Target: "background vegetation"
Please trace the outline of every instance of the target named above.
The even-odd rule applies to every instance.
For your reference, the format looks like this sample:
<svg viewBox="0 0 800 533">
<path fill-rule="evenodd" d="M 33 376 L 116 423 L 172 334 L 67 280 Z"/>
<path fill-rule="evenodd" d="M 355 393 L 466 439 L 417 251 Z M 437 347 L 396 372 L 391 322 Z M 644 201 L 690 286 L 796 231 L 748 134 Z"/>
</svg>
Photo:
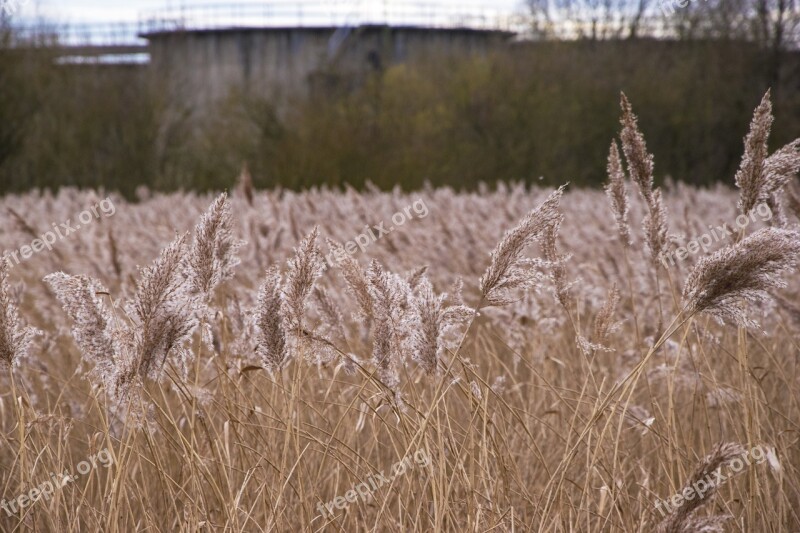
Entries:
<svg viewBox="0 0 800 533">
<path fill-rule="evenodd" d="M 363 186 L 369 180 L 384 189 L 398 184 L 410 190 L 429 182 L 470 188 L 481 182 L 521 180 L 529 183 L 595 185 L 604 180 L 608 139 L 618 130 L 617 99 L 623 89 L 638 109 L 661 175 L 698 184 L 731 182 L 742 148 L 741 134 L 763 92 L 772 86 L 777 119 L 772 147 L 787 143 L 800 128 L 800 55 L 794 49 L 796 8 L 788 9 L 777 22 L 759 18 L 759 2 L 739 2 L 752 8 L 739 17 L 712 3 L 700 2 L 676 10 L 670 31 L 676 39 L 656 40 L 628 6 L 605 3 L 611 11 L 598 11 L 586 2 L 559 0 L 557 7 L 545 2 L 531 2 L 533 35 L 543 40 L 510 44 L 492 55 L 442 63 L 387 67 L 353 90 L 316 95 L 312 100 L 295 102 L 288 112 L 279 114 L 268 100 L 233 94 L 212 113 L 202 115 L 168 95 L 165 84 L 148 76 L 147 67 L 56 65 L 47 47 L 32 52 L 0 47 L 0 193 L 66 185 L 113 188 L 132 198 L 139 184 L 162 190 L 223 188 L 232 186 L 245 161 L 250 165 L 256 186 L 281 186 L 298 189 L 318 184 Z M 547 21 L 553 9 L 570 9 L 576 19 L 585 18 L 576 39 L 564 40 Z M 630 17 L 611 17 L 625 11 Z"/>
</svg>

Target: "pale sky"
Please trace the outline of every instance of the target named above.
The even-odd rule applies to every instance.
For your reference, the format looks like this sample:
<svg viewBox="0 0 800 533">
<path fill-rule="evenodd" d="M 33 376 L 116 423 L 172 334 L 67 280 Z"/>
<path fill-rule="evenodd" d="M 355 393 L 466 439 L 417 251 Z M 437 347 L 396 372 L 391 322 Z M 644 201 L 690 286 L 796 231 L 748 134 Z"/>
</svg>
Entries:
<svg viewBox="0 0 800 533">
<path fill-rule="evenodd" d="M 182 5 L 190 6 L 208 4 L 210 0 L 136 0 L 118 1 L 110 0 L 14 0 L 24 4 L 18 14 L 18 18 L 27 21 L 37 18 L 43 18 L 64 23 L 137 21 L 140 11 L 168 7 L 176 8 Z M 467 5 L 478 6 L 512 12 L 521 5 L 521 0 L 468 0 Z M 378 7 L 383 5 L 384 0 L 328 0 L 332 4 L 358 6 L 360 2 L 367 7 Z M 269 4 L 269 1 L 260 0 L 213 0 L 218 4 Z M 423 3 L 450 6 L 463 6 L 464 2 L 457 0 L 427 0 Z M 385 0 L 391 5 L 392 0 Z"/>
</svg>

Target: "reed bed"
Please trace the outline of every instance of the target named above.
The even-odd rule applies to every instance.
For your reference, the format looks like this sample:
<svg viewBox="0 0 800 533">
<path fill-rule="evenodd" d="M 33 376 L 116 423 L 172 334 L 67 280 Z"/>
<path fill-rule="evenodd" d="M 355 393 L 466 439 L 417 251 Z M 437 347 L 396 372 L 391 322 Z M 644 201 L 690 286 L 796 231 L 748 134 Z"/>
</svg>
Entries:
<svg viewBox="0 0 800 533">
<path fill-rule="evenodd" d="M 510 183 L 469 192 L 429 187 L 420 191 L 254 190 L 246 170 L 237 189 L 223 194 L 157 193 L 142 189 L 133 203 L 105 191 L 32 192 L 0 198 L 0 246 L 8 252 L 0 267 L 0 306 L 2 531 L 656 531 L 665 532 L 800 530 L 800 349 L 800 278 L 795 270 L 800 251 L 799 141 L 771 153 L 767 148 L 772 117 L 769 93 L 755 111 L 734 187 L 696 188 L 678 183 L 654 184 L 654 164 L 630 102 L 623 96 L 620 136 L 610 147 L 607 190 L 545 189 Z M 82 223 L 47 247 L 45 233 Z M 108 207 L 90 218 L 78 215 L 97 205 Z"/>
</svg>

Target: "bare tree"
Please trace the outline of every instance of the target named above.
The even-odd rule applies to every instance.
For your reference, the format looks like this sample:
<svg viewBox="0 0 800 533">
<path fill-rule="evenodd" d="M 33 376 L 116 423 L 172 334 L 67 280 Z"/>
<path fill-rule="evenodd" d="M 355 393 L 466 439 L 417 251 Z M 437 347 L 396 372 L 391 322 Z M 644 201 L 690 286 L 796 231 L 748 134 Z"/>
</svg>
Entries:
<svg viewBox="0 0 800 533">
<path fill-rule="evenodd" d="M 796 0 L 672 0 L 673 7 L 663 13 L 669 17 L 679 38 L 691 38 L 746 39 L 758 43 L 763 49 L 784 50 L 797 47 L 800 7 L 800 1 Z"/>
<path fill-rule="evenodd" d="M 756 0 L 755 12 L 756 12 L 753 37 L 766 48 L 776 51 L 796 48 L 800 41 L 798 33 L 800 29 L 800 0 Z"/>
<path fill-rule="evenodd" d="M 750 40 L 778 55 L 780 51 L 797 48 L 800 43 L 800 0 L 527 0 L 534 32 L 545 38 L 577 37 L 598 40 L 648 36 L 663 37 L 671 36 L 681 39 L 707 38 L 733 40 Z"/>
<path fill-rule="evenodd" d="M 617 39 L 625 36 L 634 37 L 639 36 L 652 0 L 528 0 L 527 3 L 531 14 L 534 33 L 542 37 L 575 37 L 585 39 L 600 40 Z"/>
</svg>

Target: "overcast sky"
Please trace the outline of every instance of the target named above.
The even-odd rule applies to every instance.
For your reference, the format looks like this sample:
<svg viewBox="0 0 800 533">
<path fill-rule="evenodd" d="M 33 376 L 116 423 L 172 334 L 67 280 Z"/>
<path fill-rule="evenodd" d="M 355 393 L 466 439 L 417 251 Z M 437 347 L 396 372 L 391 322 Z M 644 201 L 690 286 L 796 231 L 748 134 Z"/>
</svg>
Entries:
<svg viewBox="0 0 800 533">
<path fill-rule="evenodd" d="M 107 22 L 136 21 L 140 11 L 165 7 L 176 7 L 210 3 L 209 0 L 188 1 L 183 0 L 17 0 L 15 1 L 25 3 L 18 15 L 26 20 L 39 17 L 70 23 L 91 22 Z M 521 0 L 468 0 L 468 5 L 484 5 L 488 7 L 512 11 L 520 5 Z M 384 0 L 329 0 L 333 4 L 358 6 L 360 1 L 365 5 L 382 6 Z M 450 5 L 462 5 L 465 3 L 458 0 L 425 0 L 424 3 Z M 231 0 L 229 4 L 266 4 L 265 0 Z M 214 0 L 218 4 L 226 4 L 225 0 Z M 390 5 L 392 0 L 386 0 Z"/>
</svg>

